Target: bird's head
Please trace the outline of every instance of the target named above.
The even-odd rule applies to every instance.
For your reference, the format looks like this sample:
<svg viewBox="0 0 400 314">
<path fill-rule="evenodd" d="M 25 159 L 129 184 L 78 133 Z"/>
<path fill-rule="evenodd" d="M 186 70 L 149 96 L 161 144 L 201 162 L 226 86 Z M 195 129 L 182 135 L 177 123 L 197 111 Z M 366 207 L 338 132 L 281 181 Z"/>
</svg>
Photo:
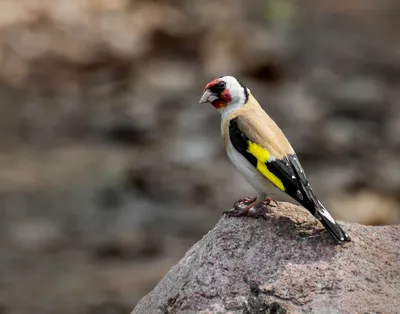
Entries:
<svg viewBox="0 0 400 314">
<path fill-rule="evenodd" d="M 248 99 L 249 94 L 249 90 L 235 78 L 231 76 L 224 76 L 216 79 L 207 84 L 203 91 L 203 94 L 199 102 L 200 103 L 209 103 L 222 112 L 226 111 L 228 109 L 237 109 L 246 104 Z"/>
</svg>

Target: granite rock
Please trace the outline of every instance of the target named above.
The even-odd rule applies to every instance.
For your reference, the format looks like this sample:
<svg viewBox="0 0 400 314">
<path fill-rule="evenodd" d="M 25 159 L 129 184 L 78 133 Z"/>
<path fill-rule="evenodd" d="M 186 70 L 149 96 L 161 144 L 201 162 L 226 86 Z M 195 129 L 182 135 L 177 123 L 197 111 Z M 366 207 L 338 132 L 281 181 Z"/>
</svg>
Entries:
<svg viewBox="0 0 400 314">
<path fill-rule="evenodd" d="M 330 237 L 313 217 L 298 206 L 281 202 L 278 207 L 272 210 L 267 219 L 237 218 L 221 218 L 215 227 L 189 250 L 183 258 L 166 275 L 153 290 L 138 303 L 131 314 L 150 313 L 358 313 L 397 313 L 400 305 L 400 226 L 365 226 L 357 224 L 343 223 L 344 227 L 352 237 L 352 242 L 341 245 L 335 245 Z"/>
</svg>

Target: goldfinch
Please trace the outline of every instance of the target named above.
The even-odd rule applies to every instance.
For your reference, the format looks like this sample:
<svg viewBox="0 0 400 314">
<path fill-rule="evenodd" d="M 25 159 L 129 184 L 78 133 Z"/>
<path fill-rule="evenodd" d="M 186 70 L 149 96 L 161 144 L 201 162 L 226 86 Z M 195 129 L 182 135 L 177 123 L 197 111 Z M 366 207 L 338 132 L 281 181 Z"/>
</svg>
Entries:
<svg viewBox="0 0 400 314">
<path fill-rule="evenodd" d="M 252 215 L 258 217 L 265 217 L 265 207 L 271 204 L 272 198 L 265 199 L 274 189 L 283 192 L 302 205 L 316 217 L 329 232 L 337 243 L 351 240 L 348 235 L 332 217 L 315 195 L 295 152 L 282 131 L 263 109 L 248 89 L 240 82 L 232 76 L 225 76 L 214 80 L 207 84 L 199 103 L 210 103 L 221 113 L 221 131 L 226 152 L 232 162 L 244 176 L 248 182 L 257 191 L 257 197 L 249 197 L 241 199 L 235 203 L 234 208 L 226 213 L 230 216 Z"/>
</svg>

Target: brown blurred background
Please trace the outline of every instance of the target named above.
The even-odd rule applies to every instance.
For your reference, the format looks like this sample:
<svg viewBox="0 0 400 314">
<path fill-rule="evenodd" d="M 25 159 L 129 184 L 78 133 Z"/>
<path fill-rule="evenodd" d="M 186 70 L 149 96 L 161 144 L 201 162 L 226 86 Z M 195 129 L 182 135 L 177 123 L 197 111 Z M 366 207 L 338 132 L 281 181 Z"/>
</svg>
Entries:
<svg viewBox="0 0 400 314">
<path fill-rule="evenodd" d="M 399 224 L 400 217 L 400 2 L 395 0 L 376 1 L 360 0 L 293 1 L 289 0 L 175 0 L 168 1 L 108 0 L 0 0 L 0 314 L 43 313 L 121 314 L 129 312 L 141 296 L 148 292 L 193 243 L 202 237 L 237 198 L 254 193 L 224 154 L 220 137 L 219 114 L 210 106 L 197 104 L 206 83 L 218 76 L 236 75 L 248 86 L 292 142 L 318 195 L 338 219 L 366 224 Z"/>
</svg>

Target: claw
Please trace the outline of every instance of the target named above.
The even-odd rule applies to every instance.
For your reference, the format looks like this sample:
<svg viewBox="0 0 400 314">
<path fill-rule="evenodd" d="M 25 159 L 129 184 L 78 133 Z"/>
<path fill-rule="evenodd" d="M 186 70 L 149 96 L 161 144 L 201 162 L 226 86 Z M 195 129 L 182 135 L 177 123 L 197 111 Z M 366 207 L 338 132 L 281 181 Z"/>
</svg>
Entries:
<svg viewBox="0 0 400 314">
<path fill-rule="evenodd" d="M 278 202 L 277 201 L 270 198 L 267 198 L 262 204 L 266 206 L 277 207 L 278 206 Z M 271 202 L 272 203 L 274 203 L 274 205 L 272 206 Z"/>
<path fill-rule="evenodd" d="M 266 220 L 267 220 L 266 214 L 267 210 L 267 206 L 265 204 L 261 203 L 260 203 L 256 205 L 256 201 L 254 201 L 254 202 L 243 208 L 243 207 L 236 206 L 230 210 L 222 212 L 224 216 L 225 215 L 229 217 L 236 217 L 245 216 L 255 218 L 260 218 L 260 217 Z"/>
<path fill-rule="evenodd" d="M 231 210 L 227 210 L 222 212 L 222 215 L 226 215 L 228 217 L 238 217 L 247 215 L 248 211 L 244 211 L 243 209 L 232 208 Z"/>
<path fill-rule="evenodd" d="M 229 217 L 233 217 L 248 216 L 249 214 L 249 210 L 254 206 L 256 202 L 254 201 L 249 204 L 248 203 L 240 202 L 240 204 L 247 204 L 247 206 L 243 207 L 239 206 L 238 202 L 235 203 L 233 208 L 230 210 L 225 211 L 222 213 L 226 215 Z"/>
</svg>

